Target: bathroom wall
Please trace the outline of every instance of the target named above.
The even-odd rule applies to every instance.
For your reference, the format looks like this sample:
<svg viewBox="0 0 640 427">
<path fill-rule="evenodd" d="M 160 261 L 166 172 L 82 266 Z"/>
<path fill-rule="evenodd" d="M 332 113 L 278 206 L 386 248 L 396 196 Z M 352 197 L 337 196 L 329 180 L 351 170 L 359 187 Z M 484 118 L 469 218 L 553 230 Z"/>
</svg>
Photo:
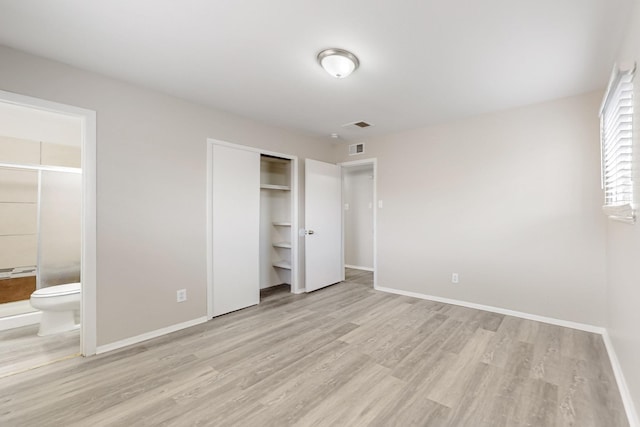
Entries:
<svg viewBox="0 0 640 427">
<path fill-rule="evenodd" d="M 0 163 L 24 164 L 29 165 L 42 165 L 81 168 L 81 163 L 80 140 L 76 140 L 74 145 L 54 143 L 46 140 L 33 140 L 22 138 L 18 138 L 6 135 L 0 122 Z M 0 118 L 2 114 L 2 108 L 0 108 Z"/>
<path fill-rule="evenodd" d="M 28 141 L 43 141 L 49 144 L 73 147 L 79 150 L 81 139 L 81 123 L 78 118 L 47 111 L 34 109 L 9 103 L 0 103 L 0 135 Z"/>
</svg>

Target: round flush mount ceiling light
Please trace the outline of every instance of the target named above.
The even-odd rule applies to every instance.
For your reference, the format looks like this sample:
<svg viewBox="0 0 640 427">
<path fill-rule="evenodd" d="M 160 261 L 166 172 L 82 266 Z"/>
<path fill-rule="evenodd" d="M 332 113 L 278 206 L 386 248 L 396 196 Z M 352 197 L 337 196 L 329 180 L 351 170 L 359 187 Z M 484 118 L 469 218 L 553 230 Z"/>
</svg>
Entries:
<svg viewBox="0 0 640 427">
<path fill-rule="evenodd" d="M 334 48 L 322 50 L 318 55 L 317 59 L 320 65 L 331 75 L 336 78 L 345 78 L 358 68 L 359 64 L 358 58 L 350 52 L 342 49 Z"/>
</svg>

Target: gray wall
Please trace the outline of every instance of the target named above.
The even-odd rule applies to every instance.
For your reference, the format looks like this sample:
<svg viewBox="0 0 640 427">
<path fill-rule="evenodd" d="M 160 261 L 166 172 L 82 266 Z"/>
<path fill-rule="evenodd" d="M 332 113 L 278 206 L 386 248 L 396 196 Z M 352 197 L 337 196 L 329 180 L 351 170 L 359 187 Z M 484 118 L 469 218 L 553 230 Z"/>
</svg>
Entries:
<svg viewBox="0 0 640 427">
<path fill-rule="evenodd" d="M 640 408 L 640 335 L 638 328 L 640 323 L 640 224 L 631 225 L 609 220 L 607 232 L 607 283 L 608 287 L 607 302 L 607 327 L 635 405 L 636 409 Z M 640 64 L 640 2 L 636 1 L 634 12 L 630 18 L 627 36 L 618 56 L 618 61 L 635 61 Z M 640 197 L 640 179 L 637 179 L 640 165 L 640 81 L 636 70 L 634 93 L 635 100 L 634 121 L 634 147 L 636 186 L 635 195 L 637 204 Z"/>
<path fill-rule="evenodd" d="M 377 217 L 378 286 L 386 287 L 498 307 L 565 320 L 603 326 L 605 322 L 605 218 L 601 212 L 602 198 L 599 169 L 598 108 L 602 94 L 598 92 L 476 117 L 422 129 L 395 134 L 366 141 L 366 157 L 376 157 L 378 162 L 378 197 L 384 204 Z M 362 157 L 350 157 L 345 144 L 336 148 L 336 160 L 341 161 L 356 160 Z M 459 273 L 460 284 L 451 284 L 451 274 Z"/>
<path fill-rule="evenodd" d="M 88 72 L 0 46 L 0 89 L 97 111 L 97 344 L 103 345 L 190 320 L 206 315 L 206 138 L 212 138 L 320 160 L 331 160 L 333 150 L 325 141 L 262 124 Z M 176 289 L 187 288 L 188 301 L 176 304 Z"/>
</svg>

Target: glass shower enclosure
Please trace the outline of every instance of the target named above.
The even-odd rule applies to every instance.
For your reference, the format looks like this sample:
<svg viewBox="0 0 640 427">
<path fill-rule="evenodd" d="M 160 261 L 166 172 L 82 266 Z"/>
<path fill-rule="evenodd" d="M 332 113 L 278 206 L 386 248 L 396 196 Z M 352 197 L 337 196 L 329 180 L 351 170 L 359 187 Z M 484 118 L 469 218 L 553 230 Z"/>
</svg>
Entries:
<svg viewBox="0 0 640 427">
<path fill-rule="evenodd" d="M 38 221 L 38 247 L 36 283 L 38 289 L 45 287 L 68 283 L 80 282 L 81 228 L 81 196 L 82 174 L 75 172 L 68 172 L 49 170 L 41 170 L 39 184 Z"/>
<path fill-rule="evenodd" d="M 30 295 L 35 289 L 67 283 L 80 282 L 82 173 L 80 168 L 0 163 L 0 251 L 0 318 L 21 314 L 33 311 L 28 302 Z"/>
</svg>

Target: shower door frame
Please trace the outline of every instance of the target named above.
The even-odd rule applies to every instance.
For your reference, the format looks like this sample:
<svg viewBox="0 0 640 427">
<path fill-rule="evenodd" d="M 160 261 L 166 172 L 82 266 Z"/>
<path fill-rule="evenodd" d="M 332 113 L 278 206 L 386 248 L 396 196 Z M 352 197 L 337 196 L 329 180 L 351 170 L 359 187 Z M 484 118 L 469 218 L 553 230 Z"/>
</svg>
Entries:
<svg viewBox="0 0 640 427">
<path fill-rule="evenodd" d="M 96 112 L 91 110 L 0 90 L 0 102 L 66 115 L 80 119 L 82 124 L 81 157 L 82 178 L 81 251 L 81 279 L 82 283 L 81 306 L 80 352 L 84 357 L 96 354 L 97 341 L 96 334 L 96 194 Z"/>
</svg>

